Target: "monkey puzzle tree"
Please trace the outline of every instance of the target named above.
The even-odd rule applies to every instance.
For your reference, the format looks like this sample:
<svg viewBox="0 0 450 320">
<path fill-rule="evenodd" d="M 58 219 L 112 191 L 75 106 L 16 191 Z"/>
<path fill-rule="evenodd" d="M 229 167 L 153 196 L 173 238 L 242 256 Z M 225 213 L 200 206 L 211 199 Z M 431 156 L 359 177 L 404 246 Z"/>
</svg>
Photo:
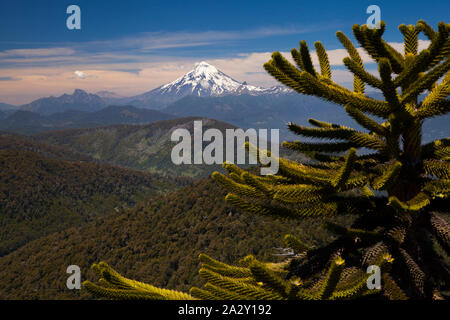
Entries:
<svg viewBox="0 0 450 320">
<path fill-rule="evenodd" d="M 399 28 L 404 37 L 404 53 L 399 52 L 382 38 L 385 26 L 382 22 L 379 30 L 357 25 L 353 26 L 353 33 L 360 45 L 378 65 L 379 76 L 366 71 L 358 51 L 341 31 L 336 35 L 350 55 L 343 60 L 345 66 L 354 74 L 353 91 L 333 82 L 327 53 L 320 42 L 314 43 L 320 66 L 320 72 L 314 67 L 306 41 L 300 42 L 300 48 L 291 51 L 296 67 L 278 52 L 273 53 L 272 59 L 263 66 L 277 80 L 301 94 L 312 95 L 340 105 L 364 130 L 358 130 L 337 124 L 310 119 L 311 128 L 289 123 L 288 127 L 292 132 L 309 138 L 326 139 L 328 142 L 283 142 L 284 147 L 301 152 L 312 160 L 304 164 L 279 158 L 279 175 L 260 177 L 229 163 L 223 164 L 229 175 L 214 173 L 213 177 L 231 192 L 225 199 L 234 205 L 252 213 L 295 219 L 349 214 L 357 216 L 350 228 L 328 222 L 323 225 L 337 235 L 337 239 L 322 248 L 310 248 L 292 235 L 287 235 L 284 242 L 298 254 L 285 262 L 274 264 L 260 262 L 250 255 L 243 259 L 239 266 L 231 266 L 200 254 L 202 265 L 199 273 L 207 282 L 203 288 L 192 288 L 190 294 L 161 289 L 122 277 L 103 262 L 93 266 L 100 276 L 99 285 L 86 281 L 84 285 L 91 292 L 111 298 L 194 299 L 345 299 L 369 296 L 393 299 L 419 298 L 424 299 L 442 299 L 450 284 L 450 273 L 442 255 L 448 255 L 450 247 L 450 228 L 448 223 L 450 183 L 450 138 L 445 138 L 422 145 L 422 124 L 425 119 L 445 115 L 450 111 L 449 38 L 450 25 L 440 22 L 436 31 L 422 20 L 415 25 L 401 25 Z M 376 265 L 381 268 L 382 287 L 374 290 L 368 290 L 366 267 Z M 365 95 L 366 84 L 382 92 L 385 100 L 378 100 Z M 428 48 L 418 52 L 418 36 L 421 31 L 431 40 Z M 247 143 L 248 150 L 258 156 L 271 156 L 268 151 L 259 150 Z M 357 153 L 357 149 L 366 149 L 370 152 Z"/>
</svg>

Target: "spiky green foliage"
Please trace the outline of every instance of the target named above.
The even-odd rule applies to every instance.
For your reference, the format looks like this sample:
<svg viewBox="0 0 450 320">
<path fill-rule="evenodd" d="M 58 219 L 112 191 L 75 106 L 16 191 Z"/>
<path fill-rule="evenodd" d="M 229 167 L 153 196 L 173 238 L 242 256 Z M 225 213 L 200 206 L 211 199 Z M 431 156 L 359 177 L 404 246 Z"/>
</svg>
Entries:
<svg viewBox="0 0 450 320">
<path fill-rule="evenodd" d="M 320 278 L 313 284 L 305 285 L 300 278 L 295 278 L 286 279 L 288 262 L 273 264 L 260 262 L 250 255 L 240 261 L 241 267 L 231 266 L 220 262 L 202 253 L 199 257 L 202 263 L 199 272 L 200 276 L 207 282 L 202 288 L 192 287 L 189 294 L 176 291 L 157 288 L 150 285 L 125 278 L 120 275 L 106 264 L 102 262 L 93 266 L 94 271 L 100 276 L 99 284 L 95 284 L 89 281 L 84 282 L 84 287 L 98 296 L 116 299 L 182 300 L 202 299 L 213 300 L 254 300 L 258 299 L 271 300 L 286 300 L 305 299 L 312 300 L 329 299 L 336 300 L 349 299 L 357 294 L 370 293 L 366 285 L 369 275 L 365 274 L 354 269 L 344 267 L 344 261 L 340 256 L 330 260 L 325 277 Z"/>
<path fill-rule="evenodd" d="M 264 66 L 277 80 L 302 94 L 313 95 L 341 105 L 350 116 L 368 132 L 362 132 L 348 127 L 311 119 L 312 128 L 289 123 L 290 131 L 305 137 L 327 140 L 326 142 L 285 142 L 282 146 L 298 151 L 315 160 L 309 165 L 300 164 L 280 158 L 280 176 L 287 177 L 287 181 L 277 185 L 264 184 L 264 196 L 249 196 L 243 192 L 248 185 L 245 181 L 228 176 L 239 188 L 230 188 L 224 184 L 232 193 L 226 197 L 234 204 L 253 213 L 270 214 L 292 218 L 304 216 L 327 216 L 337 214 L 354 214 L 358 216 L 353 227 L 347 228 L 329 223 L 324 225 L 340 237 L 328 248 L 308 251 L 306 261 L 292 264 L 288 275 L 307 279 L 325 270 L 326 262 L 316 256 L 343 252 L 342 258 L 353 262 L 356 268 L 371 247 L 378 243 L 384 250 L 372 251 L 372 262 L 387 254 L 392 254 L 393 268 L 384 278 L 386 285 L 385 296 L 391 298 L 417 297 L 432 298 L 435 292 L 448 290 L 448 266 L 442 266 L 440 274 L 434 272 L 425 257 L 433 247 L 421 243 L 420 239 L 424 234 L 437 240 L 443 248 L 448 249 L 448 225 L 442 215 L 448 215 L 449 176 L 450 172 L 448 138 L 421 146 L 422 124 L 424 119 L 446 114 L 450 111 L 448 96 L 450 86 L 448 44 L 449 24 L 440 23 L 436 32 L 421 20 L 417 25 L 398 27 L 404 36 L 404 53 L 398 52 L 381 38 L 386 24 L 374 30 L 358 25 L 353 26 L 354 35 L 362 47 L 378 64 L 378 76 L 366 71 L 358 50 L 341 31 L 336 34 L 350 55 L 343 62 L 354 75 L 354 87 L 351 91 L 331 81 L 326 53 L 321 42 L 315 45 L 322 73 L 317 73 L 311 65 L 306 43 L 302 42 L 299 50 L 291 50 L 296 67 L 276 51 Z M 384 101 L 370 98 L 364 95 L 366 85 L 379 89 L 384 94 Z M 422 31 L 431 39 L 430 47 L 418 53 L 418 38 Z M 371 149 L 372 153 L 366 154 L 356 153 L 361 148 Z M 217 173 L 212 176 L 222 183 L 225 176 Z M 374 115 L 385 120 L 381 124 L 369 115 Z M 324 287 L 322 298 L 332 297 Z M 426 97 L 421 102 L 418 96 L 425 93 Z M 333 272 L 326 275 L 332 279 Z M 432 210 L 440 213 L 429 214 Z M 316 260 L 322 261 L 319 267 Z"/>
<path fill-rule="evenodd" d="M 356 216 L 355 222 L 349 228 L 326 222 L 325 227 L 337 234 L 337 238 L 325 247 L 312 249 L 292 235 L 286 237 L 286 244 L 294 250 L 294 255 L 282 265 L 262 263 L 250 256 L 243 260 L 240 267 L 228 266 L 205 256 L 199 257 L 203 263 L 199 273 L 207 282 L 203 288 L 193 288 L 190 296 L 201 299 L 346 299 L 374 296 L 381 298 L 396 299 L 418 298 L 431 299 L 444 296 L 450 288 L 450 272 L 441 255 L 448 253 L 450 234 L 448 222 L 450 185 L 449 177 L 450 139 L 443 139 L 422 145 L 422 124 L 425 119 L 447 114 L 450 110 L 448 97 L 450 85 L 449 40 L 450 25 L 440 22 L 436 31 L 422 20 L 414 26 L 399 26 L 404 38 L 404 53 L 398 51 L 381 38 L 386 27 L 382 22 L 379 29 L 370 29 L 366 26 L 353 25 L 353 32 L 362 49 L 366 51 L 378 65 L 378 76 L 366 71 L 359 52 L 351 41 L 341 31 L 336 34 L 350 56 L 344 59 L 344 64 L 354 75 L 353 91 L 332 81 L 329 61 L 323 45 L 319 42 L 314 43 L 320 64 L 320 72 L 316 72 L 307 43 L 302 41 L 299 48 L 291 51 L 296 67 L 278 52 L 273 53 L 272 59 L 263 66 L 277 80 L 301 94 L 312 95 L 340 105 L 366 132 L 335 124 L 311 119 L 312 129 L 291 123 L 288 128 L 298 135 L 324 140 L 319 142 L 284 142 L 282 146 L 302 153 L 311 158 L 311 162 L 304 164 L 280 158 L 278 176 L 259 177 L 228 163 L 224 165 L 229 175 L 214 173 L 213 177 L 231 192 L 225 200 L 253 214 L 271 215 L 286 219 L 351 214 Z M 382 270 L 382 290 L 368 290 L 366 267 L 377 264 Z M 379 89 L 385 100 L 378 100 L 365 95 L 366 85 Z M 418 52 L 418 41 L 421 31 L 431 40 L 428 48 Z M 247 144 L 247 149 L 258 157 L 271 154 Z M 424 100 L 418 98 L 420 94 L 426 94 Z M 361 153 L 363 147 L 370 153 Z"/>
<path fill-rule="evenodd" d="M 157 288 L 148 284 L 128 279 L 122 276 L 104 262 L 100 262 L 99 264 L 94 264 L 92 268 L 100 278 L 98 285 L 88 281 L 83 282 L 84 287 L 96 295 L 114 299 L 127 299 L 134 300 L 138 299 L 147 300 L 191 300 L 195 299 L 191 295 L 177 291 Z"/>
</svg>

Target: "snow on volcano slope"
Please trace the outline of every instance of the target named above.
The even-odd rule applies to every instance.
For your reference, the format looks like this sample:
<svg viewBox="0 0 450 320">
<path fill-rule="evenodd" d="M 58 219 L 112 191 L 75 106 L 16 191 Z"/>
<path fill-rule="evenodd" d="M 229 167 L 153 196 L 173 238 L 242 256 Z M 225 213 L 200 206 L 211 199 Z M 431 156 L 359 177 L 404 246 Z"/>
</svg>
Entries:
<svg viewBox="0 0 450 320">
<path fill-rule="evenodd" d="M 160 108 L 168 104 L 178 100 L 186 96 L 215 97 L 230 95 L 274 95 L 292 93 L 290 89 L 279 86 L 270 88 L 266 88 L 249 85 L 245 82 L 242 83 L 232 78 L 206 62 L 203 61 L 196 64 L 194 69 L 174 81 L 159 87 L 153 90 L 140 95 L 123 99 L 121 103 L 128 103 L 150 107 Z"/>
<path fill-rule="evenodd" d="M 173 94 L 179 96 L 191 95 L 202 96 L 219 96 L 229 94 L 236 94 L 245 89 L 249 92 L 259 93 L 264 91 L 263 88 L 247 85 L 239 82 L 228 76 L 211 65 L 205 62 L 196 63 L 196 68 L 183 76 L 168 84 L 162 86 L 157 89 L 160 94 Z"/>
</svg>

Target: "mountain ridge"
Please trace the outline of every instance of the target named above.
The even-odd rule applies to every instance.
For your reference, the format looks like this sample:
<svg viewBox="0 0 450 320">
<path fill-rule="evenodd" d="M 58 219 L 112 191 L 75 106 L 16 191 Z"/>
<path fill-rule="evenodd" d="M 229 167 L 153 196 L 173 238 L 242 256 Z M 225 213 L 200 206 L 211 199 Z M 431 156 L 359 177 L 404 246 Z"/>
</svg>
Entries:
<svg viewBox="0 0 450 320">
<path fill-rule="evenodd" d="M 32 134 L 41 132 L 71 128 L 83 128 L 121 124 L 145 124 L 174 118 L 175 116 L 156 110 L 138 108 L 133 106 L 115 106 L 111 105 L 94 112 L 90 112 L 70 109 L 63 112 L 59 112 L 48 115 L 44 115 L 33 111 L 19 110 L 11 114 L 0 115 L 0 129 L 25 134 Z"/>
<path fill-rule="evenodd" d="M 0 111 L 7 111 L 16 110 L 17 108 L 16 106 L 9 104 L 0 102 Z"/>
<path fill-rule="evenodd" d="M 203 131 L 212 128 L 218 129 L 223 132 L 228 128 L 233 129 L 237 127 L 224 122 L 202 117 L 186 117 L 160 121 L 143 125 L 116 125 L 102 127 L 60 130 L 33 135 L 34 140 L 44 143 L 68 148 L 91 156 L 98 160 L 133 169 L 151 172 L 185 176 L 195 178 L 209 176 L 213 171 L 222 170 L 221 165 L 192 164 L 176 165 L 171 160 L 172 148 L 178 143 L 171 141 L 171 133 L 178 128 L 185 128 L 193 135 L 194 128 L 193 124 L 195 120 L 203 120 Z"/>
<path fill-rule="evenodd" d="M 72 109 L 82 111 L 97 111 L 106 106 L 106 102 L 99 96 L 95 94 L 92 94 L 80 89 L 75 89 L 72 95 L 66 94 L 56 97 L 53 96 L 40 98 L 29 103 L 19 106 L 21 110 L 38 112 L 44 115 L 50 115 L 54 113 L 67 111 Z"/>
</svg>

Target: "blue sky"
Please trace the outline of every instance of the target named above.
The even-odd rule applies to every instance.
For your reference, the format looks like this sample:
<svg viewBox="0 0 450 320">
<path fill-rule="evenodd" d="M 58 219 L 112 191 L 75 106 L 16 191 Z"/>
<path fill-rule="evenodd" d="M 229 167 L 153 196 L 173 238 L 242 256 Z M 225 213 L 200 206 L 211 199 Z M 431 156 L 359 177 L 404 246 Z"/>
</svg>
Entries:
<svg viewBox="0 0 450 320">
<path fill-rule="evenodd" d="M 329 51 L 342 48 L 333 34 L 340 29 L 350 36 L 353 23 L 364 24 L 367 19 L 366 8 L 373 3 L 381 7 L 381 17 L 388 25 L 384 38 L 390 42 L 401 42 L 401 37 L 397 27 L 400 23 L 413 24 L 422 18 L 433 26 L 449 17 L 450 5 L 448 1 L 421 1 L 207 1 L 140 1 L 136 0 L 118 1 L 80 0 L 76 1 L 48 0 L 0 1 L 0 88 L 0 101 L 17 104 L 25 103 L 40 96 L 61 94 L 79 87 L 89 91 L 108 90 L 124 95 L 141 93 L 180 76 L 191 69 L 196 61 L 206 60 L 236 79 L 258 85 L 270 85 L 275 83 L 263 72 L 262 63 L 275 50 L 285 52 L 298 45 L 299 40 L 305 39 L 313 47 L 314 41 L 321 40 Z M 76 3 L 81 9 L 81 30 L 67 30 L 66 25 L 66 7 Z"/>
</svg>

